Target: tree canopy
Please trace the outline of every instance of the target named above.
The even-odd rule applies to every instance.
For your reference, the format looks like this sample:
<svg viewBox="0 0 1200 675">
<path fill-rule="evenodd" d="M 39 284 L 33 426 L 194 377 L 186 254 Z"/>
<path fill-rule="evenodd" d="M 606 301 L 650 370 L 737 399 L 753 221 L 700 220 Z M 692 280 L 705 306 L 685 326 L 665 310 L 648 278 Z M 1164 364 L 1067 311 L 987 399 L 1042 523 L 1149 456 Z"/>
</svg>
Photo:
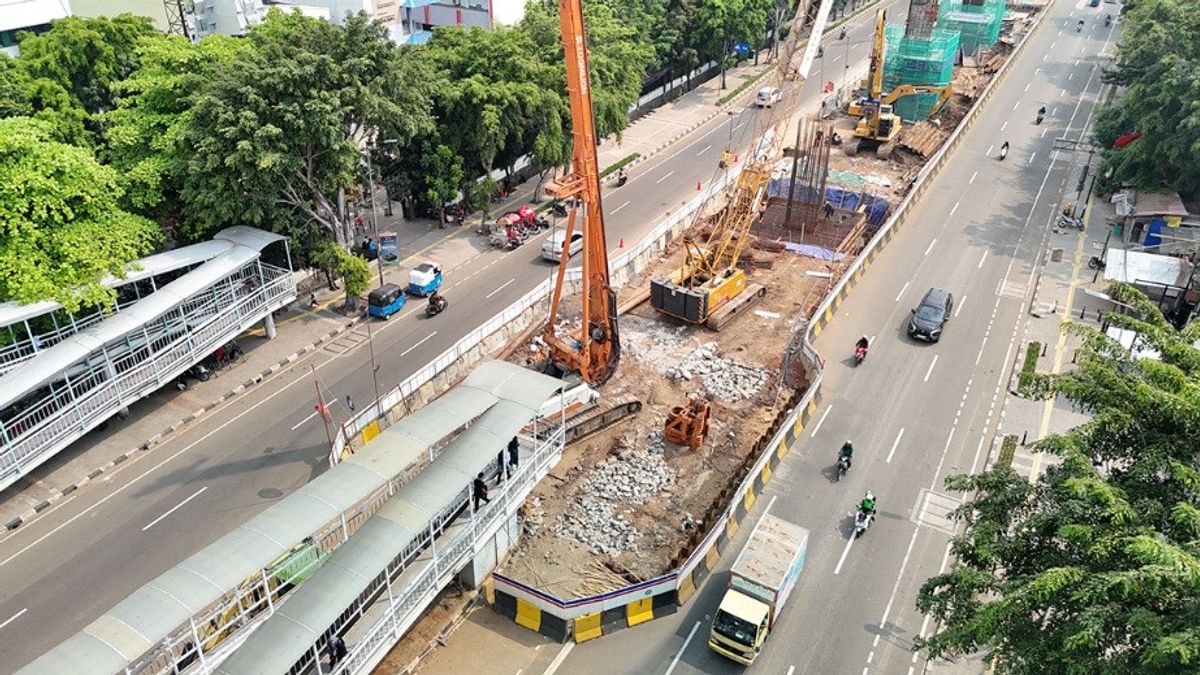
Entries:
<svg viewBox="0 0 1200 675">
<path fill-rule="evenodd" d="M 1186 195 L 1200 196 L 1200 63 L 1200 17 L 1193 2 L 1186 0 L 1140 0 L 1134 8 L 1126 13 L 1117 52 L 1116 65 L 1107 74 L 1107 79 L 1126 90 L 1098 110 L 1093 136 L 1103 149 L 1104 171 L 1112 170 L 1110 184 L 1152 189 L 1168 186 Z M 1119 137 L 1138 133 L 1141 137 L 1119 149 L 1112 147 Z"/>
<path fill-rule="evenodd" d="M 53 128 L 49 122 L 22 117 L 0 118 L 0 302 L 13 300 L 26 303 L 55 298 L 71 313 L 83 306 L 110 305 L 116 299 L 113 291 L 99 283 L 107 275 L 124 276 L 126 263 L 150 252 L 160 239 L 160 231 L 153 222 L 119 208 L 122 186 L 115 169 L 99 164 L 89 150 L 54 140 Z"/>
<path fill-rule="evenodd" d="M 1071 326 L 1084 342 L 1075 370 L 1055 379 L 1056 392 L 1092 415 L 1091 420 L 1065 434 L 1045 438 L 1037 447 L 1062 459 L 1031 484 L 1007 466 L 998 466 L 980 475 L 948 477 L 947 487 L 976 493 L 957 513 L 971 528 L 952 544 L 959 561 L 946 573 L 927 580 L 919 594 L 918 607 L 938 619 L 941 629 L 917 646 L 929 648 L 931 657 L 959 655 L 981 649 L 998 653 L 996 673 L 1192 673 L 1200 669 L 1200 516 L 1197 503 L 1200 413 L 1200 320 L 1177 332 L 1153 304 L 1132 287 L 1116 285 L 1109 294 L 1135 309 L 1136 316 L 1110 315 L 1109 322 L 1134 331 L 1161 355 L 1159 359 L 1141 358 L 1091 326 Z"/>
</svg>

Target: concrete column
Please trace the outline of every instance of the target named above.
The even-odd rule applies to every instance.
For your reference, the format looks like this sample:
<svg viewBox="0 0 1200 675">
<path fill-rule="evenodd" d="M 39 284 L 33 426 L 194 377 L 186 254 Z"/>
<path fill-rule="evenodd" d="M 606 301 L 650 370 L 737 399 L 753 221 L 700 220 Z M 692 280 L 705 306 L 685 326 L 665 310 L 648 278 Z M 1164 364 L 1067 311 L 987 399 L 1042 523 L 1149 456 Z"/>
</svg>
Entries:
<svg viewBox="0 0 1200 675">
<path fill-rule="evenodd" d="M 461 582 L 473 589 L 479 589 L 498 564 L 516 545 L 520 534 L 520 530 L 517 516 L 513 514 L 495 534 L 486 540 L 477 542 L 476 546 L 477 552 L 472 559 L 458 575 Z"/>
<path fill-rule="evenodd" d="M 268 339 L 275 339 L 277 335 L 273 314 L 269 313 L 263 318 L 263 324 L 264 330 Z"/>
</svg>

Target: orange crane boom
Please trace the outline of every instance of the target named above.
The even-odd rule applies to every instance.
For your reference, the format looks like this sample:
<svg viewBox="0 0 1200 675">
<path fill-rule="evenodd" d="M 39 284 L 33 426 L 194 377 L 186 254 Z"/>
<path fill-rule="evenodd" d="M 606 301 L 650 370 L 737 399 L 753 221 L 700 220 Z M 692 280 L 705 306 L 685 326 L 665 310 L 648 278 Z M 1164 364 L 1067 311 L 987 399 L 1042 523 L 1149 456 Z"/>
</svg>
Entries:
<svg viewBox="0 0 1200 675">
<path fill-rule="evenodd" d="M 620 354 L 615 291 L 610 287 L 591 91 L 588 53 L 581 0 L 559 0 L 559 15 L 572 123 L 572 172 L 548 183 L 546 192 L 556 199 L 576 199 L 578 204 L 570 209 L 547 325 L 543 336 L 555 364 L 563 370 L 578 372 L 589 384 L 603 384 L 615 371 Z M 558 335 L 555 328 L 569 256 L 569 244 L 578 220 L 583 238 L 581 292 L 583 324 L 578 334 L 565 338 Z"/>
</svg>

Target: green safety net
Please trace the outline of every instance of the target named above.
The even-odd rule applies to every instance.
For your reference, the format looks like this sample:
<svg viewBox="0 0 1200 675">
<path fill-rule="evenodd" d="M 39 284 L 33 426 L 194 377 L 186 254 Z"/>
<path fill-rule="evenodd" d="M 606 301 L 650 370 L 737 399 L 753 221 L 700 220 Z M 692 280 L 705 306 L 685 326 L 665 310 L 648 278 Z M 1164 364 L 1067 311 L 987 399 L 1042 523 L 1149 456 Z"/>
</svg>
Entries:
<svg viewBox="0 0 1200 675">
<path fill-rule="evenodd" d="M 964 53 L 971 55 L 990 48 L 996 43 L 999 37 L 1006 8 L 1006 0 L 974 0 L 970 2 L 960 2 L 953 0 L 946 0 L 939 5 L 938 27 L 961 32 L 961 46 Z"/>
<path fill-rule="evenodd" d="M 889 91 L 903 84 L 944 86 L 952 80 L 954 66 L 960 43 L 959 31 L 935 27 L 927 39 L 908 38 L 904 36 L 904 25 L 890 25 L 885 30 L 886 53 L 884 72 L 884 90 Z M 928 118 L 929 112 L 938 99 L 938 94 L 918 94 L 902 98 L 894 104 L 894 112 L 906 121 L 912 122 Z"/>
</svg>

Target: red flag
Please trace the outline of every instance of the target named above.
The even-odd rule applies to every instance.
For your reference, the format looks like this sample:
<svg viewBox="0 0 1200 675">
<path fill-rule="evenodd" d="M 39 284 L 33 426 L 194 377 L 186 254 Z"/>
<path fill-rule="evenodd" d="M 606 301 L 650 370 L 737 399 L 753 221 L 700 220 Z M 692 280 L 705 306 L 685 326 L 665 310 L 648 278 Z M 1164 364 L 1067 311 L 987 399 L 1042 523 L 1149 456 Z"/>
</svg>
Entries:
<svg viewBox="0 0 1200 675">
<path fill-rule="evenodd" d="M 1119 137 L 1114 142 L 1113 147 L 1118 149 L 1126 147 L 1137 140 L 1142 136 L 1138 131 L 1134 133 L 1126 134 Z"/>
</svg>

